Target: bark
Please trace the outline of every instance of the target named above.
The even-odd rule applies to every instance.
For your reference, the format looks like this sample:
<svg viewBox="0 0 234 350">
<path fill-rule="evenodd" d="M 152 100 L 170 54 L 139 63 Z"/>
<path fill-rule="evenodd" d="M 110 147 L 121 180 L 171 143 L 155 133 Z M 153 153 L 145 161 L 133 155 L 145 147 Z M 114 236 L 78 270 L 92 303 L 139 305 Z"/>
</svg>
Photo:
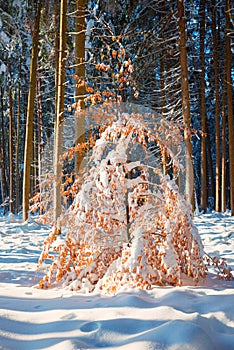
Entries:
<svg viewBox="0 0 234 350">
<path fill-rule="evenodd" d="M 217 41 L 216 18 L 216 1 L 212 0 L 212 8 L 213 6 L 212 15 L 212 26 L 213 44 L 213 48 L 214 70 L 214 77 L 215 99 L 215 108 L 216 130 L 215 135 L 216 157 L 216 169 L 215 190 L 215 209 L 218 213 L 221 209 L 221 168 L 220 139 L 220 108 L 219 85 L 219 63 L 218 46 Z"/>
<path fill-rule="evenodd" d="M 207 209 L 207 147 L 206 142 L 207 144 L 206 132 L 207 134 L 206 125 L 206 113 L 205 90 L 205 55 L 204 51 L 205 29 L 205 5 L 204 0 L 200 0 L 200 17 L 201 15 L 200 24 L 200 60 L 201 74 L 200 97 L 200 102 L 201 124 L 201 128 L 202 132 L 201 139 L 201 208 L 205 213 Z"/>
<path fill-rule="evenodd" d="M 34 105 L 34 101 L 36 92 L 36 81 L 37 65 L 39 46 L 39 29 L 41 10 L 41 0 L 39 0 L 37 5 L 37 9 L 35 17 L 34 28 L 33 42 L 30 69 L 30 85 L 29 89 L 27 110 L 26 131 L 25 141 L 24 162 L 23 188 L 23 221 L 26 221 L 28 218 L 29 205 L 30 193 L 30 185 L 31 167 L 32 153 L 33 131 Z"/>
<path fill-rule="evenodd" d="M 58 90 L 58 75 L 59 57 L 59 5 L 58 0 L 55 0 L 54 10 L 55 12 L 54 20 L 55 34 L 55 42 L 54 46 L 55 52 L 55 122 L 57 119 L 56 115 L 57 111 L 57 104 L 58 96 L 57 98 Z"/>
<path fill-rule="evenodd" d="M 1 101 L 1 143 L 0 147 L 1 151 L 1 158 L 0 162 L 1 174 L 1 180 L 2 198 L 3 202 L 4 214 L 6 214 L 7 210 L 6 200 L 7 198 L 7 192 L 6 173 L 6 169 L 5 164 L 7 163 L 3 161 L 3 157 L 4 153 L 6 155 L 5 143 L 5 139 L 4 120 L 4 113 L 3 96 L 4 94 L 2 86 L 0 89 L 1 95 L 0 97 Z"/>
<path fill-rule="evenodd" d="M 165 118 L 166 112 L 166 102 L 165 83 L 165 79 L 164 72 L 165 68 L 164 59 L 164 54 L 162 51 L 160 54 L 160 79 L 161 97 L 161 105 L 162 117 Z M 163 152 L 162 157 L 163 172 L 165 175 L 169 173 L 168 158 L 165 152 Z"/>
<path fill-rule="evenodd" d="M 55 139 L 54 162 L 54 175 L 55 179 L 54 184 L 54 221 L 56 229 L 60 230 L 58 220 L 61 213 L 62 208 L 61 201 L 61 179 L 62 167 L 60 163 L 60 157 L 62 154 L 63 128 L 64 114 L 64 105 L 65 83 L 65 78 L 66 50 L 66 24 L 67 0 L 62 0 L 60 7 L 60 26 L 59 49 L 59 65 L 58 69 L 57 106 L 56 110 L 55 133 Z"/>
<path fill-rule="evenodd" d="M 192 147 L 190 127 L 191 127 L 190 106 L 189 88 L 188 81 L 188 68 L 187 63 L 186 40 L 185 22 L 184 13 L 184 5 L 183 0 L 178 0 L 178 21 L 180 37 L 179 47 L 180 53 L 181 77 L 181 87 L 182 107 L 182 111 L 183 119 L 186 129 L 184 133 L 185 151 L 186 182 L 185 187 L 185 192 L 187 199 L 191 204 L 194 210 L 194 174 L 192 156 Z"/>
<path fill-rule="evenodd" d="M 55 13 L 54 18 L 55 38 L 54 44 L 55 56 L 55 108 L 54 127 L 54 143 L 53 148 L 54 146 L 54 151 L 55 153 L 56 146 L 56 142 L 57 122 L 57 111 L 58 93 L 58 89 L 59 69 L 59 10 L 60 12 L 59 5 L 59 1 L 57 0 L 55 0 L 54 7 L 54 11 Z M 55 164 L 53 164 L 53 167 L 55 167 Z"/>
<path fill-rule="evenodd" d="M 38 129 L 38 138 L 37 136 L 38 144 L 38 161 L 37 159 L 38 167 L 38 179 L 39 185 L 40 197 L 41 199 L 41 186 L 40 186 L 42 174 L 41 166 L 42 162 L 42 99 L 41 80 L 40 73 L 38 70 L 37 77 L 37 109 Z M 42 212 L 39 213 L 42 214 Z"/>
<path fill-rule="evenodd" d="M 230 0 L 226 0 L 226 59 L 227 81 L 227 96 L 228 118 L 228 133 L 229 155 L 229 169 L 230 191 L 230 203 L 231 215 L 234 215 L 234 146 L 233 148 L 234 142 L 234 130 L 233 113 L 232 94 L 233 96 L 232 88 L 233 90 L 232 83 L 232 79 L 231 70 L 232 66 L 231 55 L 231 39 L 230 37 L 231 33 L 230 14 L 231 16 L 230 5 Z"/>
<path fill-rule="evenodd" d="M 207 191 L 208 199 L 210 198 L 208 197 L 215 198 L 215 184 L 213 166 L 212 153 L 211 148 L 211 144 L 210 133 L 208 129 L 208 127 L 206 124 L 207 136 L 207 177 Z M 212 204 L 212 208 L 213 207 L 213 203 L 208 203 L 211 204 Z M 208 200 L 206 201 L 208 202 Z"/>
<path fill-rule="evenodd" d="M 227 84 L 226 86 L 227 78 L 227 62 L 226 55 L 224 56 L 223 73 L 223 80 L 222 101 L 221 116 L 222 120 L 222 124 L 221 147 L 222 151 L 221 160 L 221 210 L 222 212 L 226 212 L 227 204 L 227 151 L 227 116 Z M 223 46 L 223 41 L 222 43 L 220 36 L 219 38 L 219 44 Z M 218 19 L 220 22 L 220 16 L 218 12 Z M 224 53 L 226 49 L 227 48 L 224 48 Z"/>
<path fill-rule="evenodd" d="M 226 92 L 224 87 L 223 99 L 222 114 L 222 154 L 221 163 L 222 161 L 221 168 L 221 210 L 222 212 L 226 212 L 226 188 L 227 190 L 226 181 L 226 115 L 225 108 Z"/>
<path fill-rule="evenodd" d="M 2 176 L 3 172 L 3 154 L 2 145 L 0 145 L 0 183 L 1 187 L 0 189 L 1 195 L 0 200 L 1 198 L 0 205 L 2 202 L 4 206 L 5 198 L 4 193 L 4 189 L 3 174 Z"/>
<path fill-rule="evenodd" d="M 16 157 L 16 166 L 15 164 L 16 172 L 16 184 L 15 188 L 16 194 L 16 212 L 18 213 L 20 210 L 20 174 L 19 170 L 20 154 L 20 147 L 19 149 L 20 141 L 20 135 L 21 123 L 20 119 L 21 113 L 21 58 L 20 56 L 19 69 L 19 73 L 18 92 L 18 97 L 17 95 L 18 100 L 18 104 L 17 121 L 17 126 L 16 145 L 16 151 L 15 149 Z"/>
<path fill-rule="evenodd" d="M 9 209 L 11 213 L 15 212 L 14 206 L 15 207 L 14 186 L 14 175 L 15 177 L 14 170 L 14 147 L 13 126 L 13 105 L 12 88 L 12 84 L 11 79 L 10 77 L 9 87 L 9 127 L 8 131 L 9 135 L 9 178 L 10 182 L 9 191 Z M 11 76 L 11 64 L 9 60 L 8 62 L 8 71 L 10 76 Z"/>
<path fill-rule="evenodd" d="M 76 3 L 77 10 L 76 17 L 76 57 L 77 63 L 75 71 L 77 76 L 81 80 L 85 80 L 85 31 L 86 27 L 85 20 L 85 13 L 87 2 L 87 0 L 77 0 Z M 78 110 L 76 112 L 76 144 L 79 139 L 80 144 L 85 142 L 85 117 L 83 113 Z M 83 85 L 79 86 L 77 81 L 76 90 L 76 103 L 80 103 L 80 107 L 82 111 L 85 107 L 84 101 L 85 93 L 85 86 Z M 77 153 L 75 159 L 75 173 L 77 173 L 81 170 L 84 157 L 84 150 L 82 153 L 80 152 Z"/>
</svg>

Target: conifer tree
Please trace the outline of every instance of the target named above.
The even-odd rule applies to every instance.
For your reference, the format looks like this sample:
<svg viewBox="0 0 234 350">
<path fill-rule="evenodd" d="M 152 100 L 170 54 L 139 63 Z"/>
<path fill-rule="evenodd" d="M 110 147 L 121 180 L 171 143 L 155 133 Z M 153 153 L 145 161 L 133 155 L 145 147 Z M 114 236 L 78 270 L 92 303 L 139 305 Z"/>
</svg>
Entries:
<svg viewBox="0 0 234 350">
<path fill-rule="evenodd" d="M 187 56 L 186 47 L 186 33 L 184 11 L 184 4 L 183 0 L 178 0 L 178 23 L 180 35 L 180 40 L 179 44 L 180 52 L 181 76 L 181 88 L 182 108 L 182 112 L 184 123 L 187 129 L 185 130 L 184 137 L 185 146 L 186 178 L 186 187 L 185 191 L 187 196 L 188 201 L 194 206 L 194 174 L 192 156 L 192 149 L 191 134 L 190 130 L 191 126 L 190 107 L 189 87 L 188 80 L 189 79 L 188 72 Z"/>
<path fill-rule="evenodd" d="M 207 141 L 207 130 L 206 111 L 205 88 L 205 48 L 204 50 L 205 42 L 205 2 L 202 0 L 200 2 L 200 17 L 201 15 L 200 22 L 200 60 L 201 74 L 200 97 L 200 102 L 201 124 L 201 128 L 202 132 L 201 139 L 201 209 L 206 212 L 207 208 L 207 145 L 206 147 Z"/>
<path fill-rule="evenodd" d="M 32 154 L 33 132 L 34 106 L 34 101 L 36 93 L 36 84 L 37 68 L 37 64 L 39 48 L 39 42 L 40 20 L 41 10 L 42 4 L 42 0 L 38 0 L 36 4 L 36 9 L 34 27 L 34 31 L 32 48 L 30 70 L 30 84 L 29 89 L 27 110 L 26 133 L 25 139 L 24 162 L 23 190 L 23 221 L 26 221 L 28 218 L 29 205 L 30 193 L 30 184 L 31 168 Z"/>
<path fill-rule="evenodd" d="M 61 182 L 62 168 L 60 162 L 60 157 L 62 154 L 63 125 L 64 117 L 64 105 L 65 83 L 65 77 L 66 55 L 66 32 L 67 0 L 62 0 L 60 4 L 60 22 L 59 29 L 60 27 L 59 36 L 59 50 L 58 73 L 57 100 L 56 111 L 55 129 L 54 142 L 54 187 L 54 220 L 56 228 L 59 233 L 60 227 L 59 229 L 58 219 L 61 213 Z"/>
<path fill-rule="evenodd" d="M 12 75 L 11 68 L 11 63 L 9 58 L 8 63 L 8 72 L 10 77 L 9 86 L 9 127 L 8 131 L 9 135 L 9 183 L 10 181 L 9 188 L 9 209 L 11 213 L 14 213 L 15 200 L 14 191 L 14 181 L 15 177 L 14 170 L 14 136 L 13 138 L 14 130 L 14 124 L 13 120 L 14 116 L 13 109 L 12 82 L 11 73 Z"/>
<path fill-rule="evenodd" d="M 217 39 L 217 31 L 216 27 L 217 23 L 216 16 L 217 15 L 216 11 L 215 0 L 212 0 L 212 27 L 213 47 L 214 69 L 214 76 L 215 98 L 215 108 L 216 130 L 215 136 L 216 156 L 216 178 L 215 189 L 216 187 L 215 194 L 215 209 L 217 212 L 221 210 L 221 167 L 220 144 L 220 109 L 219 86 L 219 57 Z"/>
<path fill-rule="evenodd" d="M 85 107 L 84 103 L 85 93 L 85 35 L 86 28 L 85 19 L 85 13 L 87 4 L 87 0 L 76 0 L 76 33 L 75 40 L 76 64 L 75 73 L 77 77 L 75 96 L 76 94 L 76 102 L 79 106 L 76 110 L 75 114 L 76 118 L 76 141 L 79 143 L 85 143 L 85 119 L 81 112 Z M 77 152 L 75 159 L 75 173 L 79 172 L 82 162 L 84 158 L 84 154 Z"/>
<path fill-rule="evenodd" d="M 230 36 L 231 30 L 231 20 L 230 22 L 231 11 L 230 0 L 226 0 L 226 60 L 227 80 L 226 85 L 227 83 L 227 100 L 228 122 L 228 131 L 229 153 L 229 172 L 230 194 L 230 207 L 232 215 L 234 215 L 234 146 L 233 148 L 234 142 L 234 133 L 233 110 L 233 88 L 232 81 L 231 48 L 231 40 Z"/>
</svg>

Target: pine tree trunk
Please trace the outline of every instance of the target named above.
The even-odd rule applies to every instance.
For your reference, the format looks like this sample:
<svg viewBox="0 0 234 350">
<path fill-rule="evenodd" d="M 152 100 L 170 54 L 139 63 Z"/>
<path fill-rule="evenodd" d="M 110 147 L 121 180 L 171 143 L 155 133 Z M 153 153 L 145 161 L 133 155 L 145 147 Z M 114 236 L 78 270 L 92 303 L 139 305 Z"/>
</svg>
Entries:
<svg viewBox="0 0 234 350">
<path fill-rule="evenodd" d="M 226 90 L 224 86 L 223 98 L 222 115 L 222 154 L 221 163 L 222 161 L 221 168 L 221 210 L 222 212 L 226 212 L 226 193 L 227 189 L 226 182 L 226 113 L 225 109 L 226 105 L 225 103 L 226 99 Z"/>
<path fill-rule="evenodd" d="M 38 161 L 37 159 L 38 167 L 38 180 L 39 186 L 40 198 L 41 200 L 41 187 L 40 185 L 42 177 L 42 172 L 41 168 L 42 162 L 42 100 L 41 81 L 40 73 L 38 70 L 37 79 L 37 107 L 38 135 Z M 39 213 L 42 214 L 42 212 Z"/>
<path fill-rule="evenodd" d="M 9 192 L 9 209 L 11 213 L 15 212 L 14 208 L 15 204 L 14 189 L 14 149 L 13 124 L 13 107 L 12 88 L 12 84 L 11 79 L 10 77 L 9 88 L 9 128 L 8 132 L 9 134 L 9 177 L 10 181 Z M 8 68 L 9 76 L 11 76 L 11 64 L 9 60 L 8 62 Z"/>
<path fill-rule="evenodd" d="M 165 68 L 164 61 L 164 54 L 162 51 L 160 54 L 160 80 L 161 98 L 161 105 L 162 117 L 165 118 L 166 112 L 166 102 L 165 85 L 165 81 L 164 72 Z M 165 175 L 168 174 L 169 170 L 168 163 L 168 158 L 165 152 L 163 152 L 162 157 L 163 172 Z"/>
<path fill-rule="evenodd" d="M 32 170 L 32 175 L 31 180 L 32 178 L 31 187 L 31 192 L 30 196 L 32 197 L 36 194 L 35 193 L 38 183 L 38 132 L 35 128 L 34 130 L 33 135 L 33 151 Z"/>
<path fill-rule="evenodd" d="M 16 194 L 16 212 L 17 214 L 20 210 L 20 176 L 19 169 L 20 147 L 19 149 L 20 141 L 20 134 L 21 123 L 20 119 L 21 113 L 21 58 L 20 56 L 19 69 L 19 73 L 18 92 L 18 105 L 17 122 L 17 126 L 16 145 L 16 151 L 15 149 L 16 157 L 16 166 L 15 164 L 16 170 L 16 184 L 15 188 Z"/>
<path fill-rule="evenodd" d="M 4 91 L 2 87 L 0 87 L 1 97 L 0 95 L 1 103 L 1 145 L 0 145 L 2 156 L 0 164 L 1 170 L 1 182 L 2 196 L 3 202 L 4 214 L 6 214 L 7 210 L 6 200 L 7 196 L 7 192 L 6 173 L 6 165 L 5 167 L 6 162 L 3 161 L 3 155 L 6 154 L 5 143 L 5 139 L 4 120 L 4 108 L 3 99 Z"/>
<path fill-rule="evenodd" d="M 207 192 L 208 198 L 209 200 L 209 197 L 213 199 L 214 197 L 215 199 L 215 187 L 214 174 L 213 167 L 212 152 L 211 147 L 212 141 L 211 143 L 210 133 L 208 129 L 207 122 L 206 120 L 207 139 Z M 214 208 L 213 205 L 213 203 L 209 203 L 210 204 L 212 204 L 212 208 Z M 208 204 L 207 202 L 207 206 Z M 207 201 L 208 202 L 208 199 Z"/>
<path fill-rule="evenodd" d="M 28 218 L 29 205 L 30 193 L 30 185 L 31 167 L 32 153 L 33 131 L 34 105 L 34 101 L 36 92 L 36 85 L 37 65 L 39 46 L 39 29 L 41 9 L 41 0 L 39 0 L 37 4 L 37 9 L 35 17 L 33 41 L 30 70 L 30 84 L 28 98 L 27 112 L 26 131 L 25 141 L 24 162 L 23 188 L 23 221 L 26 221 Z"/>
<path fill-rule="evenodd" d="M 219 60 L 217 40 L 216 19 L 216 1 L 212 0 L 212 8 L 213 6 L 212 15 L 212 26 L 213 44 L 213 48 L 214 70 L 214 77 L 215 99 L 215 107 L 216 129 L 215 137 L 216 155 L 216 170 L 215 191 L 215 209 L 218 213 L 221 209 L 221 165 L 220 158 L 221 160 L 220 149 L 220 108 L 219 85 Z"/>
<path fill-rule="evenodd" d="M 54 18 L 55 38 L 54 42 L 55 60 L 55 107 L 54 126 L 54 138 L 53 151 L 55 152 L 56 145 L 55 144 L 56 140 L 57 126 L 57 111 L 58 91 L 58 87 L 59 67 L 59 16 L 60 8 L 59 1 L 55 0 L 54 5 L 54 11 L 55 13 Z M 53 168 L 55 166 L 54 162 L 53 164 Z"/>
<path fill-rule="evenodd" d="M 58 79 L 57 106 L 56 110 L 55 133 L 55 139 L 54 162 L 54 175 L 55 179 L 54 184 L 54 221 L 56 229 L 60 230 L 59 226 L 58 219 L 61 213 L 62 208 L 61 201 L 61 179 L 62 167 L 60 163 L 60 157 L 62 154 L 63 128 L 64 114 L 64 105 L 65 83 L 66 54 L 66 20 L 67 4 L 67 0 L 61 0 L 60 11 L 60 27 L 59 50 L 59 56 Z"/>
<path fill-rule="evenodd" d="M 55 14 L 54 18 L 55 36 L 54 46 L 55 54 L 55 121 L 57 121 L 56 113 L 57 113 L 58 87 L 58 76 L 59 58 L 59 5 L 58 0 L 55 0 L 54 8 Z"/>
<path fill-rule="evenodd" d="M 76 13 L 76 37 L 75 41 L 76 49 L 76 67 L 75 71 L 78 78 L 84 81 L 85 77 L 85 31 L 86 27 L 85 22 L 85 13 L 87 2 L 87 0 L 77 0 L 76 3 L 77 12 Z M 76 116 L 76 143 L 85 143 L 85 117 L 78 109 L 75 114 Z M 83 85 L 79 86 L 78 82 L 77 82 L 75 94 L 77 104 L 80 100 L 80 106 L 81 110 L 85 108 L 84 102 L 85 92 L 85 86 Z M 75 159 L 75 173 L 77 173 L 81 170 L 82 164 L 84 157 L 84 150 L 82 153 L 80 152 L 77 153 Z"/>
<path fill-rule="evenodd" d="M 1 194 L 0 201 L 0 205 L 2 202 L 4 206 L 5 199 L 4 192 L 3 175 L 3 153 L 2 146 L 0 143 L 0 190 Z"/>
<path fill-rule="evenodd" d="M 201 15 L 200 24 L 200 61 L 201 73 L 200 96 L 200 102 L 201 124 L 201 128 L 202 132 L 201 139 L 201 209 L 206 213 L 207 207 L 207 162 L 206 131 L 207 133 L 206 126 L 206 115 L 205 92 L 205 63 L 204 50 L 205 28 L 205 5 L 204 0 L 200 0 L 200 17 Z"/>
<path fill-rule="evenodd" d="M 184 135 L 185 148 L 186 178 L 185 191 L 187 199 L 191 204 L 194 210 L 194 174 L 192 158 L 192 151 L 191 134 L 190 130 L 191 126 L 190 107 L 189 87 L 188 82 L 188 68 L 187 63 L 186 40 L 185 22 L 184 13 L 184 5 L 183 0 L 178 0 L 178 21 L 180 37 L 179 47 L 180 53 L 181 77 L 181 86 L 182 106 L 182 110 L 183 120 L 187 130 L 185 130 Z"/>
<path fill-rule="evenodd" d="M 232 99 L 233 95 L 232 88 L 232 77 L 231 72 L 232 66 L 231 55 L 232 57 L 231 48 L 231 42 L 230 33 L 231 35 L 230 17 L 231 13 L 230 8 L 230 0 L 226 0 L 226 58 L 227 80 L 227 96 L 228 118 L 228 133 L 229 155 L 229 168 L 230 190 L 230 204 L 231 214 L 234 215 L 234 134 L 233 111 L 233 103 Z"/>
</svg>

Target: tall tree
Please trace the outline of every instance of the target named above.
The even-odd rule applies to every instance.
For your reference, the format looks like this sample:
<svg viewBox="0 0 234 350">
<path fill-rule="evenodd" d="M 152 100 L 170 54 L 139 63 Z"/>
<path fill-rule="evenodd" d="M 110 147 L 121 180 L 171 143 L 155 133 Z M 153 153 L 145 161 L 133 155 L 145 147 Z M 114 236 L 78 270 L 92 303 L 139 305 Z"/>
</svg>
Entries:
<svg viewBox="0 0 234 350">
<path fill-rule="evenodd" d="M 58 89 L 58 80 L 59 56 L 59 4 L 58 0 L 55 0 L 54 5 L 54 19 L 55 37 L 54 43 L 55 59 L 55 121 L 57 120 L 57 116 L 56 115 L 57 111 Z M 54 131 L 55 133 L 55 128 Z"/>
<path fill-rule="evenodd" d="M 39 47 L 39 40 L 40 20 L 42 0 L 38 0 L 36 4 L 36 8 L 34 26 L 34 32 L 33 36 L 32 49 L 30 69 L 30 84 L 29 89 L 27 110 L 26 133 L 25 140 L 24 163 L 23 188 L 23 221 L 26 221 L 28 218 L 29 205 L 30 193 L 30 183 L 31 167 L 32 153 L 33 131 L 34 107 L 34 101 L 36 93 L 36 88 L 37 66 Z"/>
<path fill-rule="evenodd" d="M 59 227 L 58 219 L 61 213 L 62 208 L 61 201 L 61 179 L 62 167 L 60 163 L 60 157 L 62 153 L 63 128 L 64 114 L 64 106 L 65 84 L 66 53 L 66 31 L 67 19 L 66 15 L 67 11 L 67 0 L 61 0 L 60 9 L 60 21 L 59 48 L 58 77 L 57 96 L 56 117 L 55 124 L 54 161 L 54 220 L 55 226 L 59 233 L 60 228 Z"/>
<path fill-rule="evenodd" d="M 4 184 L 3 177 L 3 171 L 4 173 L 3 164 L 3 153 L 2 146 L 0 143 L 0 185 L 1 183 L 0 192 L 1 194 L 0 201 L 1 199 L 0 203 L 3 203 L 4 206 L 5 198 Z"/>
<path fill-rule="evenodd" d="M 222 166 L 221 167 L 221 210 L 222 212 L 226 212 L 226 194 L 227 190 L 226 179 L 226 107 L 225 103 L 226 99 L 226 89 L 224 86 L 223 97 L 222 116 L 222 153 L 221 162 Z"/>
<path fill-rule="evenodd" d="M 11 213 L 14 213 L 15 198 L 14 195 L 14 151 L 13 122 L 13 102 L 12 89 L 11 68 L 11 63 L 9 58 L 8 65 L 8 70 L 10 78 L 9 85 L 9 131 L 8 129 L 9 135 L 9 178 L 10 182 L 9 191 L 9 209 Z"/>
<path fill-rule="evenodd" d="M 20 174 L 19 170 L 20 158 L 20 134 L 21 124 L 20 120 L 21 114 L 21 77 L 22 79 L 21 73 L 21 69 L 22 59 L 20 56 L 19 61 L 19 76 L 18 87 L 17 96 L 18 102 L 17 121 L 17 126 L 16 143 L 16 147 L 15 151 L 16 157 L 15 161 L 16 175 L 16 184 L 15 189 L 16 193 L 15 198 L 16 196 L 16 213 L 18 213 L 20 209 Z"/>
<path fill-rule="evenodd" d="M 216 27 L 217 23 L 216 18 L 216 1 L 212 0 L 212 27 L 213 45 L 213 49 L 214 71 L 214 78 L 215 100 L 215 111 L 216 127 L 215 138 L 216 160 L 216 170 L 215 193 L 215 209 L 217 212 L 221 210 L 221 191 L 220 193 L 221 185 L 221 173 L 220 150 L 220 109 L 219 86 L 219 58 L 217 40 L 217 31 Z"/>
<path fill-rule="evenodd" d="M 207 131 L 206 126 L 206 112 L 205 89 L 205 50 L 204 46 L 205 36 L 205 0 L 200 0 L 200 17 L 201 15 L 200 22 L 200 61 L 201 73 L 200 96 L 200 102 L 201 124 L 201 128 L 202 132 L 201 139 L 201 209 L 206 212 L 207 206 L 207 158 L 206 135 Z"/>
<path fill-rule="evenodd" d="M 188 66 L 187 62 L 186 41 L 186 28 L 184 12 L 184 4 L 183 0 L 178 0 L 178 23 L 180 36 L 179 45 L 180 54 L 181 76 L 181 88 L 182 106 L 182 110 L 183 120 L 186 127 L 184 134 L 185 147 L 186 177 L 185 192 L 188 200 L 194 208 L 194 174 L 192 156 L 192 149 L 191 134 L 190 130 L 191 126 L 190 107 L 189 85 L 188 82 Z"/>
<path fill-rule="evenodd" d="M 85 118 L 83 114 L 78 112 L 84 108 L 85 87 L 84 83 L 85 75 L 85 32 L 86 28 L 85 19 L 85 12 L 87 4 L 87 0 L 76 0 L 76 37 L 75 41 L 76 49 L 76 65 L 75 72 L 78 80 L 76 85 L 76 89 L 75 93 L 76 97 L 76 101 L 79 106 L 76 113 L 76 142 L 80 143 L 85 142 Z M 77 173 L 80 169 L 84 156 L 81 152 L 77 152 L 75 159 L 75 173 Z"/>
<path fill-rule="evenodd" d="M 1 140 L 0 149 L 0 166 L 1 176 L 0 178 L 1 182 L 1 186 L 2 198 L 3 202 L 4 214 L 6 213 L 7 209 L 6 200 L 7 196 L 7 192 L 6 173 L 6 168 L 4 160 L 4 154 L 6 154 L 5 143 L 5 139 L 4 120 L 4 106 L 3 99 L 4 91 L 3 87 L 0 87 L 0 91 L 1 115 L 1 124 L 0 122 L 1 127 L 0 142 Z"/>
<path fill-rule="evenodd" d="M 228 119 L 228 128 L 229 150 L 229 168 L 230 190 L 230 204 L 231 214 L 234 215 L 234 146 L 233 148 L 234 142 L 234 134 L 233 111 L 233 102 L 232 98 L 233 96 L 232 75 L 231 44 L 231 36 L 230 38 L 231 30 L 231 23 L 230 19 L 231 13 L 230 0 L 226 0 L 226 60 L 227 80 L 226 85 L 227 83 L 227 97 Z"/>
<path fill-rule="evenodd" d="M 35 163 L 36 161 L 38 165 L 37 167 L 38 171 L 37 172 L 38 174 L 39 184 L 42 178 L 42 171 L 41 167 L 42 163 L 42 93 L 41 86 L 42 84 L 41 79 L 40 72 L 38 69 L 37 80 L 37 122 L 38 126 L 37 129 L 36 142 L 38 141 L 37 153 L 36 155 L 37 159 L 35 159 Z M 41 190 L 39 185 L 40 197 L 41 199 Z"/>
</svg>

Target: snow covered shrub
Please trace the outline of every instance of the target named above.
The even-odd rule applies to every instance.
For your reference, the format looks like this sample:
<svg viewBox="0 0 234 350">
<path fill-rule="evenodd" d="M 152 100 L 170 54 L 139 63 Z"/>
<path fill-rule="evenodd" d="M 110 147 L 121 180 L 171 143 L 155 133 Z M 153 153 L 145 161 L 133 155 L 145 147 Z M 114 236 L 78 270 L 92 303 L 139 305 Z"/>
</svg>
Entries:
<svg viewBox="0 0 234 350">
<path fill-rule="evenodd" d="M 99 138 L 94 142 L 84 181 L 72 204 L 61 219 L 65 236 L 59 237 L 53 231 L 45 241 L 39 262 L 40 267 L 45 260 L 51 259 L 44 277 L 40 282 L 40 287 L 45 288 L 57 282 L 74 290 L 102 290 L 109 293 L 114 293 L 128 286 L 148 289 L 155 285 L 181 285 L 185 275 L 196 281 L 206 276 L 206 268 L 202 243 L 192 220 L 190 206 L 176 184 L 177 178 L 182 170 L 181 159 L 183 153 L 181 129 L 177 126 L 164 120 L 158 121 L 149 116 L 144 118 L 141 114 L 120 113 L 107 127 L 103 128 Z M 162 165 L 166 157 L 170 175 L 162 172 Z"/>
</svg>

